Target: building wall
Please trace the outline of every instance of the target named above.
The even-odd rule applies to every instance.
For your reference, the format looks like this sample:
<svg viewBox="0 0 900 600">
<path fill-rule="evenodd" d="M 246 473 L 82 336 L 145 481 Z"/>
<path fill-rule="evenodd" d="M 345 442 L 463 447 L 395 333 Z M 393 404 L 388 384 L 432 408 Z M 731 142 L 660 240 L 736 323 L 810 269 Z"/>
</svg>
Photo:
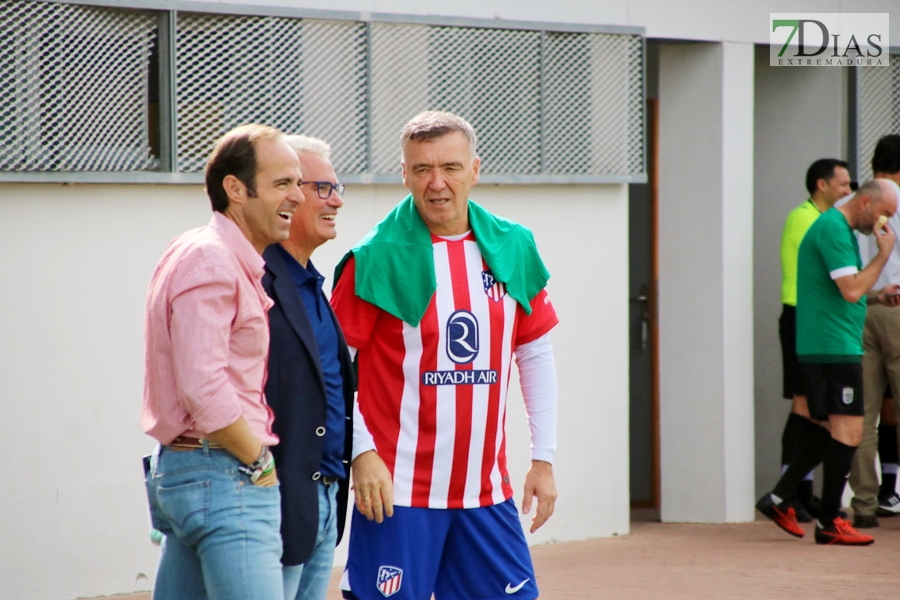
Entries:
<svg viewBox="0 0 900 600">
<path fill-rule="evenodd" d="M 757 51 L 755 69 L 747 62 L 747 43 L 767 43 L 769 11 L 885 12 L 893 5 L 885 0 L 725 2 L 643 0 L 467 1 L 443 4 L 398 0 L 224 0 L 233 4 L 352 11 L 646 27 L 647 38 L 684 41 L 727 42 L 668 48 L 660 66 L 662 126 L 660 201 L 661 301 L 663 393 L 663 516 L 669 520 L 743 520 L 753 513 L 745 479 L 753 474 L 753 452 L 747 445 L 752 402 L 750 371 L 755 382 L 756 488 L 767 488 L 777 475 L 778 440 L 788 406 L 780 401 L 777 332 L 779 273 L 777 247 L 785 214 L 805 197 L 801 178 L 809 163 L 822 155 L 844 156 L 843 72 L 837 69 L 776 69 L 766 67 L 764 49 Z M 138 425 L 143 372 L 142 334 L 144 293 L 155 262 L 172 236 L 209 220 L 209 207 L 199 186 L 0 185 L 0 277 L 0 397 L 6 401 L 0 439 L 26 459 L 27 468 L 6 460 L 0 470 L 8 484 L 1 493 L 0 597 L 54 599 L 149 589 L 158 553 L 150 541 L 139 457 L 153 447 Z M 530 540 L 532 544 L 628 533 L 627 186 L 482 186 L 473 196 L 489 208 L 532 227 L 552 275 L 549 289 L 562 322 L 553 333 L 560 385 L 559 448 L 556 471 L 560 496 L 555 517 Z M 403 194 L 397 186 L 354 186 L 339 221 L 340 238 L 321 249 L 314 258 L 324 274 Z M 528 437 L 517 386 L 513 385 L 507 419 L 511 477 L 520 491 L 527 467 Z M 710 461 L 702 469 L 684 470 L 697 456 Z M 713 503 L 684 509 L 706 492 Z M 752 164 L 752 206 L 744 202 L 747 188 Z M 893 20 L 893 38 L 900 41 L 900 20 Z M 673 110 L 681 102 L 695 111 Z"/>
<path fill-rule="evenodd" d="M 0 478 L 7 482 L 0 494 L 0 565 L 1 597 L 55 600 L 149 589 L 159 551 L 150 544 L 140 458 L 154 447 L 138 424 L 143 378 L 143 313 L 145 290 L 156 262 L 171 237 L 210 220 L 209 205 L 200 186 L 48 185 L 2 184 L 0 190 L 0 278 L 5 282 L 0 291 L 0 394 L 5 402 L 0 437 L 15 459 L 0 464 Z M 555 517 L 528 541 L 535 544 L 628 533 L 628 454 L 627 311 L 627 186 L 484 186 L 476 188 L 472 196 L 492 211 L 531 226 L 552 276 L 548 288 L 562 323 L 550 334 L 556 353 L 560 395 L 559 434 L 556 474 L 560 496 Z M 339 239 L 321 248 L 314 258 L 321 272 L 330 274 L 339 258 L 405 194 L 399 186 L 355 186 L 348 189 L 339 220 Z M 518 386 L 513 384 L 507 418 L 509 465 L 519 504 L 529 457 L 527 428 Z"/>
<path fill-rule="evenodd" d="M 459 0 L 453 3 L 422 2 L 410 0 L 199 0 L 224 4 L 300 7 L 311 9 L 462 17 L 503 20 L 520 20 L 634 26 L 646 27 L 646 37 L 706 41 L 729 41 L 767 44 L 769 39 L 769 14 L 779 12 L 889 12 L 897 6 L 890 0 L 764 0 L 755 2 L 696 0 L 605 0 L 601 2 L 587 2 L 583 0 L 560 0 L 553 2 L 538 0 L 494 0 L 490 2 L 475 0 Z M 891 23 L 891 37 L 896 45 L 900 37 L 900 21 L 894 19 Z"/>
<path fill-rule="evenodd" d="M 729 522 L 753 520 L 752 333 L 752 275 L 753 45 L 733 43 L 700 43 L 692 44 L 660 44 L 659 69 L 660 142 L 659 191 L 659 264 L 661 516 L 664 521 Z"/>
</svg>

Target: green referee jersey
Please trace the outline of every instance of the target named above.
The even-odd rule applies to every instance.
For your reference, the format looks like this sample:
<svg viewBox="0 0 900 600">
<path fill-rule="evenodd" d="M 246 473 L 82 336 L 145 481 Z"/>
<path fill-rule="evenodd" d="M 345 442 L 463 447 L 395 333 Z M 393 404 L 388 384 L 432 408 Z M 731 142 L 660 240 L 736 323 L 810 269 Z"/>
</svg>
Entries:
<svg viewBox="0 0 900 600">
<path fill-rule="evenodd" d="M 834 279 L 857 273 L 862 267 L 857 239 L 842 213 L 833 208 L 823 213 L 808 230 L 801 243 L 798 258 L 797 301 L 797 355 L 801 363 L 847 363 L 860 362 L 863 352 L 862 337 L 866 314 L 866 299 L 864 295 L 857 303 L 846 302 Z"/>
<path fill-rule="evenodd" d="M 819 210 L 810 198 L 789 213 L 786 220 L 781 241 L 782 285 L 781 299 L 783 304 L 797 306 L 797 265 L 799 249 L 803 238 L 810 227 L 820 215 Z"/>
</svg>

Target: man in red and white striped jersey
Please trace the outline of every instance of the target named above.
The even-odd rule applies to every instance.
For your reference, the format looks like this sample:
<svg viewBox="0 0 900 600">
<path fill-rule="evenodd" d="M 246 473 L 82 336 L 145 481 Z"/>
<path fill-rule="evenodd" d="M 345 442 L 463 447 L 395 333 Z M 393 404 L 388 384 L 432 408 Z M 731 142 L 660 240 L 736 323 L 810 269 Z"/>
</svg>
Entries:
<svg viewBox="0 0 900 600">
<path fill-rule="evenodd" d="M 280 497 L 274 463 L 268 448 L 279 442 L 272 430 L 273 416 L 263 397 L 269 341 L 267 312 L 272 303 L 261 285 L 264 263 L 261 253 L 268 245 L 288 239 L 292 214 L 303 200 L 298 157 L 276 129 L 252 124 L 229 132 L 218 142 L 206 167 L 206 185 L 214 213 L 209 225 L 189 231 L 172 241 L 157 265 L 148 290 L 145 327 L 146 366 L 141 425 L 159 443 L 147 466 L 147 486 L 153 526 L 165 535 L 154 590 L 155 600 L 274 600 L 283 598 L 280 526 Z"/>
<path fill-rule="evenodd" d="M 442 112 L 425 112 L 408 122 L 401 137 L 403 180 L 411 192 L 339 265 L 332 302 L 347 341 L 358 353 L 359 391 L 354 420 L 353 469 L 355 503 L 348 564 L 342 584 L 345 598 L 438 598 L 536 598 L 538 592 L 527 546 L 512 498 L 513 490 L 507 472 L 504 424 L 512 358 L 517 360 L 532 437 L 532 466 L 525 480 L 523 511 L 527 514 L 538 497 L 532 533 L 552 515 L 556 494 L 552 465 L 556 444 L 556 374 L 548 333 L 559 321 L 544 288 L 549 277 L 528 228 L 493 215 L 469 199 L 469 191 L 477 183 L 480 162 L 475 152 L 476 137 L 471 125 L 459 116 Z"/>
</svg>

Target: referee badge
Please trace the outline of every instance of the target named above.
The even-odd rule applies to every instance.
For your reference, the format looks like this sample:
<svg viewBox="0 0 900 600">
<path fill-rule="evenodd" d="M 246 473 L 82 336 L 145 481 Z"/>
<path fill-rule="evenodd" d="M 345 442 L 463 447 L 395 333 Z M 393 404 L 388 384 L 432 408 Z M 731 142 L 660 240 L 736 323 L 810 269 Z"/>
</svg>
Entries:
<svg viewBox="0 0 900 600">
<path fill-rule="evenodd" d="M 850 387 L 845 387 L 842 391 L 842 400 L 845 405 L 849 405 L 853 403 L 854 397 L 854 389 Z"/>
</svg>

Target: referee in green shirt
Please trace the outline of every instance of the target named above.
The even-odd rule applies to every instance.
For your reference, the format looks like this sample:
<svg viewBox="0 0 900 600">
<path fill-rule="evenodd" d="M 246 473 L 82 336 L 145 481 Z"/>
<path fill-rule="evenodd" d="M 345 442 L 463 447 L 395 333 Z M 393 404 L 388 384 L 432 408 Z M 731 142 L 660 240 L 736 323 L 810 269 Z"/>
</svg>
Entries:
<svg viewBox="0 0 900 600">
<path fill-rule="evenodd" d="M 783 374 L 783 398 L 792 401 L 792 407 L 787 419 L 782 436 L 782 474 L 796 457 L 806 438 L 821 426 L 810 420 L 802 371 L 797 359 L 796 348 L 797 264 L 800 244 L 811 225 L 840 199 L 851 193 L 848 162 L 832 158 L 822 158 L 811 164 L 807 171 L 805 185 L 811 197 L 790 212 L 786 220 L 781 241 L 782 295 L 783 311 L 778 323 L 782 352 Z M 814 496 L 812 475 L 811 471 L 799 485 L 792 505 L 800 522 L 810 522 L 819 516 L 819 499 Z"/>
<path fill-rule="evenodd" d="M 897 186 L 886 180 L 878 179 L 865 183 L 848 203 L 825 212 L 809 229 L 802 241 L 798 255 L 797 298 L 797 355 L 805 376 L 807 407 L 811 418 L 825 424 L 810 435 L 774 489 L 759 500 L 757 508 L 786 532 L 797 537 L 804 535 L 788 502 L 807 473 L 820 463 L 824 463 L 824 477 L 820 515 L 815 531 L 815 541 L 819 544 L 858 545 L 871 544 L 875 539 L 857 531 L 839 516 L 841 498 L 853 456 L 862 436 L 864 409 L 862 387 L 862 339 L 867 300 L 893 306 L 900 304 L 900 284 L 869 293 L 889 257 L 895 241 L 895 233 L 883 225 L 897 210 Z M 876 230 L 877 256 L 863 269 L 853 229 L 867 235 Z"/>
</svg>

